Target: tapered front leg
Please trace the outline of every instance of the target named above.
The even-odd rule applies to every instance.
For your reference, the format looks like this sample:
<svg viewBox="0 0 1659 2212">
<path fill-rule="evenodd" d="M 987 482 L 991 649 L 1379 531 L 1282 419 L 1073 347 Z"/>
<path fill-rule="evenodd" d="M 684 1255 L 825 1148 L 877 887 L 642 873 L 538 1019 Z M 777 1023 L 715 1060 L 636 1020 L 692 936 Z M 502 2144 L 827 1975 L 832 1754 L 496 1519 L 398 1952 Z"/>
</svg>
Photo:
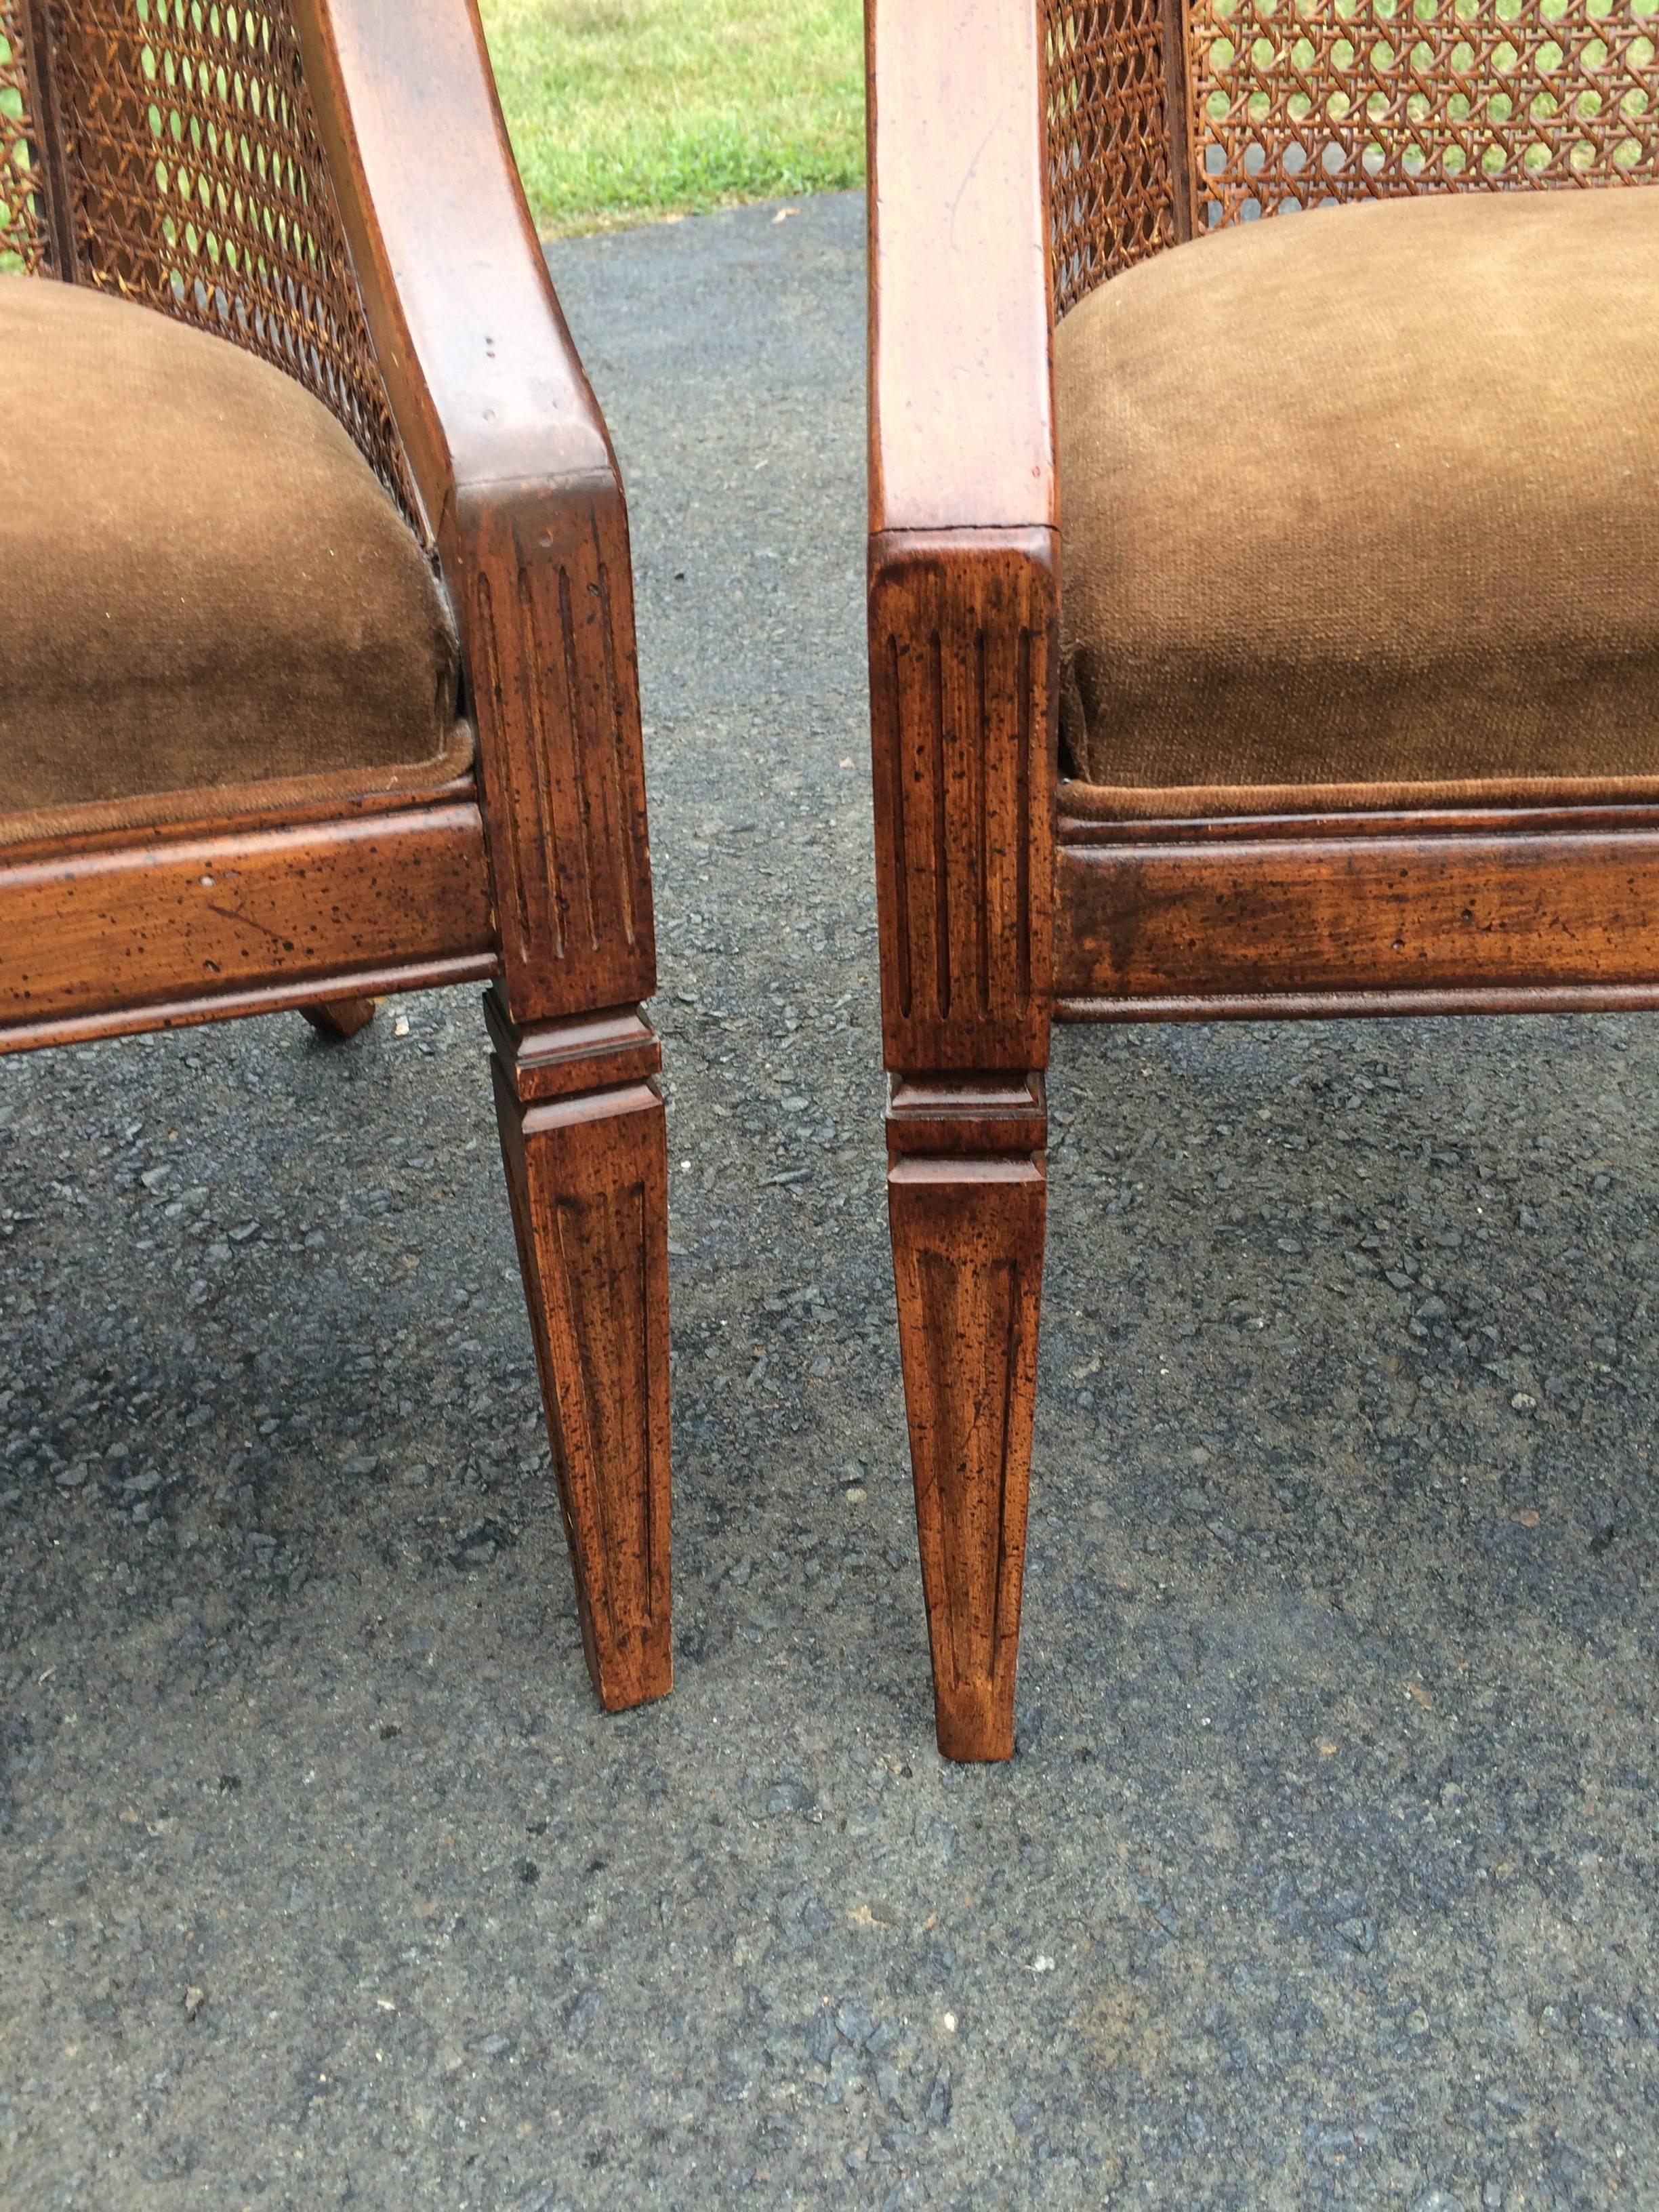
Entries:
<svg viewBox="0 0 1659 2212">
<path fill-rule="evenodd" d="M 657 1042 L 635 1007 L 515 1030 L 495 993 L 486 1000 L 493 1040 L 498 1117 L 517 1238 L 590 1672 L 603 1705 L 615 1711 L 665 1695 L 672 1685 L 666 1142 L 664 1106 L 653 1079 L 661 1060 Z"/>
<path fill-rule="evenodd" d="M 921 1565 L 933 1659 L 939 1749 L 951 1759 L 988 1760 L 1011 1757 L 1033 1424 L 1046 1205 L 1045 1120 L 1041 1077 L 895 1082 L 888 1120 L 890 1214 Z"/>
<path fill-rule="evenodd" d="M 893 1085 L 887 1121 L 890 1214 L 939 1750 L 955 1759 L 1006 1759 L 1012 1752 L 1014 1693 L 1031 1447 L 1045 1211 L 1046 1114 L 1042 1085 L 1050 1030 L 1054 751 L 1055 547 L 1050 532 L 878 532 L 871 541 L 870 655 L 884 1048 Z"/>
</svg>

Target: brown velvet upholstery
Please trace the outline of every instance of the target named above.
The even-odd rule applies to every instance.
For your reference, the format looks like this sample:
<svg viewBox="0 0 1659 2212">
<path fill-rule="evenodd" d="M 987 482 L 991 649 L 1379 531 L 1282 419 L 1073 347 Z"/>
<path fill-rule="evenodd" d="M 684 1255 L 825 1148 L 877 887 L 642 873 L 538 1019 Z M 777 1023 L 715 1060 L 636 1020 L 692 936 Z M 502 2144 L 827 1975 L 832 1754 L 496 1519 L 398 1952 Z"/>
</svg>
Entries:
<svg viewBox="0 0 1659 2212">
<path fill-rule="evenodd" d="M 284 374 L 232 346 L 129 302 L 49 280 L 0 279 L 0 380 L 13 432 L 0 451 L 0 587 L 4 644 L 0 691 L 0 844 L 75 827 L 122 827 L 203 811 L 188 795 L 210 787 L 215 816 L 323 794 L 342 796 L 441 782 L 467 763 L 471 741 L 457 722 L 458 645 L 447 599 L 412 532 L 346 433 L 323 405 Z"/>
<path fill-rule="evenodd" d="M 1054 348 L 1063 525 L 1063 737 L 1084 812 L 1180 812 L 1646 793 L 1659 783 L 1659 188 L 1428 198 L 1274 216 L 1177 246 L 1103 285 L 1060 323 Z"/>
</svg>

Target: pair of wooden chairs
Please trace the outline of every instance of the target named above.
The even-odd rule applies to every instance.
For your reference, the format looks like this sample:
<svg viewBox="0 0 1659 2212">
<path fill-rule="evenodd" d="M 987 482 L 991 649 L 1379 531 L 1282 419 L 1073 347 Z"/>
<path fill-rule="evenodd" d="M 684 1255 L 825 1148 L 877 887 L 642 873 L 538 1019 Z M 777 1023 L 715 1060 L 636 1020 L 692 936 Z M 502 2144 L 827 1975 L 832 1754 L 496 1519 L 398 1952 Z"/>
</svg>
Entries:
<svg viewBox="0 0 1659 2212">
<path fill-rule="evenodd" d="M 891 1227 L 940 1747 L 965 1759 L 1010 1753 L 1044 1236 L 1044 1069 L 1051 1022 L 1645 1006 L 1659 1002 L 1659 192 L 1582 191 L 1659 178 L 1654 16 L 1631 0 L 871 0 L 871 683 Z M 0 288 L 0 558 L 10 633 L 0 696 L 0 1050 L 288 1008 L 348 1034 L 392 990 L 485 979 L 503 1151 L 591 1670 L 611 1707 L 671 1686 L 665 1152 L 647 1000 L 654 964 L 626 513 L 613 453 L 550 289 L 503 136 L 474 0 L 0 0 L 0 268 L 64 282 Z"/>
</svg>

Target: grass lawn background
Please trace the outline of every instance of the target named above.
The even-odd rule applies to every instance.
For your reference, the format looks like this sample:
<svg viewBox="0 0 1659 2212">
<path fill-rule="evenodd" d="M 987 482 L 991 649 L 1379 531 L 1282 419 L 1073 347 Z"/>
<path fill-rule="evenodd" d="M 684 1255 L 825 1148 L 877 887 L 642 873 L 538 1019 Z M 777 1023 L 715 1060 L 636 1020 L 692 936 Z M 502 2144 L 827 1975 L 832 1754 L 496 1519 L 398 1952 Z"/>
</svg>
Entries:
<svg viewBox="0 0 1659 2212">
<path fill-rule="evenodd" d="M 861 0 L 482 0 L 482 12 L 514 148 L 538 224 L 545 234 L 591 229 L 759 198 L 858 186 L 865 173 Z"/>
</svg>

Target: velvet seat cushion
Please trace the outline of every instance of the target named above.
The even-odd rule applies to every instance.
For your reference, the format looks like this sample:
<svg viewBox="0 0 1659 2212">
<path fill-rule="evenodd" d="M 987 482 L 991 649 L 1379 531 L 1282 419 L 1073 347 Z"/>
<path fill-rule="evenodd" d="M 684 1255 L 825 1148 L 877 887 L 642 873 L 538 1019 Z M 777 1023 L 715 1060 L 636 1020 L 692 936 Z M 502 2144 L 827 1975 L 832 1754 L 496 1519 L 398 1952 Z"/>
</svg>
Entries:
<svg viewBox="0 0 1659 2212">
<path fill-rule="evenodd" d="M 457 720 L 458 644 L 447 601 L 415 535 L 343 428 L 325 406 L 280 370 L 212 336 L 116 297 L 46 280 L 0 277 L 0 389 L 7 395 L 0 454 L 0 844 L 88 825 L 120 826 L 442 781 L 467 762 L 471 743 Z"/>
<path fill-rule="evenodd" d="M 1234 226 L 1163 252 L 1093 292 L 1058 328 L 1055 367 L 1062 522 L 1062 733 L 1070 770 L 1099 789 L 1073 795 L 1079 811 L 1135 814 L 1659 791 L 1659 188 L 1449 194 L 1357 204 Z"/>
</svg>

